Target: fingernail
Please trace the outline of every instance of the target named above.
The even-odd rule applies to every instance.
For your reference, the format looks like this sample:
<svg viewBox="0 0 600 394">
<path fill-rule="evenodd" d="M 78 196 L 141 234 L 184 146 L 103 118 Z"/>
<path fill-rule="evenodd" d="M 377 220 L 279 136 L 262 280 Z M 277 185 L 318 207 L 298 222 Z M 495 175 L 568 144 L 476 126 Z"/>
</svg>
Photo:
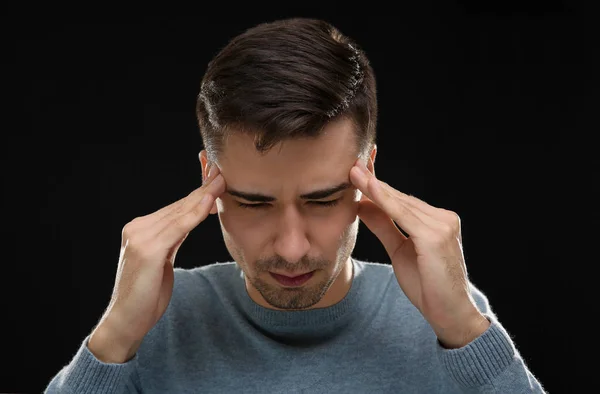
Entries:
<svg viewBox="0 0 600 394">
<path fill-rule="evenodd" d="M 357 164 L 357 165 L 361 171 L 362 171 L 364 175 L 368 175 L 369 173 L 369 172 L 365 164 L 364 164 L 362 160 L 359 160 Z"/>
<path fill-rule="evenodd" d="M 208 175 L 207 174 L 207 179 L 210 179 L 212 174 L 214 173 L 214 164 L 211 164 L 209 168 Z"/>
</svg>

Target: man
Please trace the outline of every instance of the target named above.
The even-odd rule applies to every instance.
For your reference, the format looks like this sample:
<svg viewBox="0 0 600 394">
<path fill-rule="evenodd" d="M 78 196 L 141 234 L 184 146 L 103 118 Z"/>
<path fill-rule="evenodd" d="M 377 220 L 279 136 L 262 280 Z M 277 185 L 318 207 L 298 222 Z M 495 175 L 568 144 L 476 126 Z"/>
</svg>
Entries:
<svg viewBox="0 0 600 394">
<path fill-rule="evenodd" d="M 463 256 L 459 217 L 453 212 L 432 206 L 393 188 L 375 177 L 377 101 L 374 73 L 364 52 L 350 39 L 324 21 L 296 18 L 257 25 L 232 40 L 208 65 L 198 99 L 197 115 L 205 149 L 199 154 L 204 184 L 186 197 L 158 211 L 131 221 L 123 228 L 121 252 L 113 295 L 102 318 L 71 360 L 49 383 L 47 393 L 175 393 L 184 392 L 213 393 L 489 393 L 544 392 L 491 310 L 485 295 L 469 282 Z M 174 268 L 175 255 L 187 235 L 210 214 L 218 214 L 225 243 L 234 261 L 187 269 Z M 379 238 L 390 257 L 391 265 L 356 260 L 351 256 L 357 237 L 359 218 Z"/>
</svg>

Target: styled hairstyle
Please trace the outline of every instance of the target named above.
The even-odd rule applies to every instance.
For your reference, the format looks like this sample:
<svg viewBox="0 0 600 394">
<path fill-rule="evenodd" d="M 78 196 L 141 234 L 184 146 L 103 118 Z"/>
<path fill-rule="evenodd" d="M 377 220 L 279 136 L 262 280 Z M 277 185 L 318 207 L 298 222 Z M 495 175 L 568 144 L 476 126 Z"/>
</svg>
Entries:
<svg viewBox="0 0 600 394">
<path fill-rule="evenodd" d="M 289 139 L 317 137 L 329 122 L 343 118 L 350 119 L 354 124 L 358 155 L 368 152 L 376 141 L 377 105 L 375 76 L 368 59 L 357 43 L 340 32 L 337 28 L 322 20 L 307 18 L 289 18 L 256 25 L 232 39 L 209 63 L 201 84 L 196 106 L 196 113 L 203 142 L 210 161 L 217 162 L 228 136 L 234 132 L 251 133 L 254 137 L 254 145 L 258 152 L 265 153 L 278 143 Z"/>
</svg>

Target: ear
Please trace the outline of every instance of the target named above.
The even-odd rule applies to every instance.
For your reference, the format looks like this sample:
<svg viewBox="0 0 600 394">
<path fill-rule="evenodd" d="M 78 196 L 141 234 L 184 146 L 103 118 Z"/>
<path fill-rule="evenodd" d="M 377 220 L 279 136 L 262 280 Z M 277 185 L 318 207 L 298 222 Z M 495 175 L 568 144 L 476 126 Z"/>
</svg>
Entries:
<svg viewBox="0 0 600 394">
<path fill-rule="evenodd" d="M 208 177 L 208 173 L 210 169 L 211 163 L 209 162 L 206 150 L 202 150 L 199 154 L 199 160 L 201 165 L 202 175 L 202 181 L 204 185 L 204 183 Z M 210 211 L 210 214 L 215 214 L 219 211 L 216 204 L 216 200 L 215 200 L 212 207 Z"/>
<path fill-rule="evenodd" d="M 205 182 L 208 176 L 209 166 L 210 165 L 207 154 L 206 150 L 202 150 L 199 154 L 199 159 L 201 166 L 203 183 Z"/>
<path fill-rule="evenodd" d="M 368 170 L 375 176 L 374 163 L 377 152 L 377 146 L 375 143 L 371 151 L 368 156 L 368 159 L 366 165 Z M 366 201 L 364 200 L 370 201 L 370 199 L 365 195 L 361 193 L 361 197 L 359 201 Z"/>
<path fill-rule="evenodd" d="M 369 155 L 369 159 L 367 163 L 367 169 L 374 175 L 375 175 L 374 164 L 377 152 L 377 146 L 375 143 L 372 150 L 370 154 Z"/>
</svg>

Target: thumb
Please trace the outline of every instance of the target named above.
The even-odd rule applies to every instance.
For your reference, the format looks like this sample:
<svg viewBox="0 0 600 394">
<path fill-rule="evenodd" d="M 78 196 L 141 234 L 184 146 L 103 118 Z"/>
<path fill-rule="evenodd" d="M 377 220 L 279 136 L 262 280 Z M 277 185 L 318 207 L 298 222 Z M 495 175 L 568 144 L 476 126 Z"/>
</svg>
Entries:
<svg viewBox="0 0 600 394">
<path fill-rule="evenodd" d="M 364 198 L 359 202 L 358 215 L 360 219 L 376 236 L 380 240 L 391 259 L 394 253 L 407 238 L 402 233 L 396 226 L 392 219 L 380 208 L 373 202 L 369 199 Z"/>
</svg>

